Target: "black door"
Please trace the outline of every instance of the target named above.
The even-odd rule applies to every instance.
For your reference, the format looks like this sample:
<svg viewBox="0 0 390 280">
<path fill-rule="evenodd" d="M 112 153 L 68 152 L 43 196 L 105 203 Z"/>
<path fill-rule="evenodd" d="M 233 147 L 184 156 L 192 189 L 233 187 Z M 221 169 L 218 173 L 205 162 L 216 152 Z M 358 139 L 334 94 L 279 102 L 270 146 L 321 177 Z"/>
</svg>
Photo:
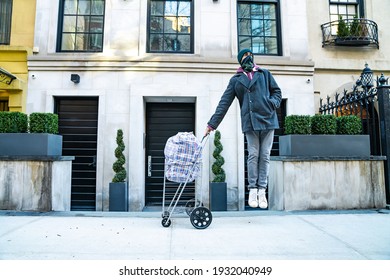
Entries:
<svg viewBox="0 0 390 280">
<path fill-rule="evenodd" d="M 146 108 L 146 142 L 145 193 L 145 206 L 162 206 L 162 201 L 164 177 L 164 150 L 167 139 L 179 132 L 194 132 L 195 126 L 195 103 L 147 103 Z M 195 198 L 195 191 L 194 182 L 187 184 L 178 205 L 183 205 L 189 200 Z M 178 185 L 177 183 L 166 181 L 166 190 L 165 199 L 167 203 L 171 202 Z"/>
<path fill-rule="evenodd" d="M 96 211 L 96 163 L 97 139 L 98 117 L 98 98 L 79 98 L 57 97 L 55 111 L 59 117 L 59 132 L 63 137 L 63 156 L 74 156 L 75 160 L 72 163 L 71 209 L 81 211 Z"/>
</svg>

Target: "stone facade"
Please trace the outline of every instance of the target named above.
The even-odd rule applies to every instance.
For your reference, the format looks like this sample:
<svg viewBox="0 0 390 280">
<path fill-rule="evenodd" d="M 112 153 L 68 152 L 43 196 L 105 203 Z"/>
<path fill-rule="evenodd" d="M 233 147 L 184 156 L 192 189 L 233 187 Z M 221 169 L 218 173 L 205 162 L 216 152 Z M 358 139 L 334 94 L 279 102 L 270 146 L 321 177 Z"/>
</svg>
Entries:
<svg viewBox="0 0 390 280">
<path fill-rule="evenodd" d="M 43 158 L 33 157 L 0 157 L 0 210 L 31 211 L 70 211 L 71 187 L 71 169 L 72 157 Z"/>
<path fill-rule="evenodd" d="M 368 160 L 349 159 L 347 158 L 334 160 L 325 158 L 313 160 L 302 158 L 284 158 L 274 158 L 271 162 L 271 166 L 269 190 L 269 209 L 290 211 L 299 210 L 363 209 L 378 208 L 382 208 L 386 206 L 386 200 L 384 184 L 384 179 L 383 158 Z"/>
<path fill-rule="evenodd" d="M 216 1 L 196 0 L 194 12 L 194 54 L 146 53 L 147 24 L 147 0 L 115 0 L 107 1 L 105 13 L 103 53 L 60 53 L 56 51 L 58 24 L 59 1 L 39 0 L 37 4 L 34 46 L 40 51 L 28 57 L 29 76 L 29 90 L 26 109 L 28 113 L 38 111 L 54 112 L 54 98 L 59 96 L 76 97 L 99 97 L 96 200 L 96 211 L 108 211 L 108 187 L 113 174 L 111 166 L 114 161 L 115 140 L 113 136 L 118 128 L 123 129 L 125 138 L 129 189 L 129 211 L 141 211 L 145 205 L 145 149 L 144 144 L 146 104 L 150 102 L 167 102 L 190 101 L 196 104 L 195 134 L 201 138 L 206 125 L 230 79 L 238 67 L 236 56 L 238 51 L 237 34 L 237 1 Z M 316 114 L 318 106 L 318 96 L 315 92 L 325 95 L 358 73 L 364 64 L 366 54 L 358 51 L 344 56 L 347 51 L 333 52 L 321 48 L 320 24 L 327 21 L 328 7 L 318 8 L 316 1 L 301 0 L 287 1 L 280 0 L 281 26 L 282 56 L 255 56 L 256 63 L 272 72 L 282 91 L 286 104 L 287 114 Z M 219 128 L 223 136 L 224 153 L 228 187 L 228 210 L 243 210 L 245 205 L 244 138 L 241 132 L 239 107 L 235 100 Z M 210 169 L 212 160 L 210 140 L 204 151 L 204 161 L 201 179 L 197 181 L 197 187 L 203 186 L 202 197 L 208 205 L 208 183 L 212 176 Z M 70 76 L 75 73 L 80 74 L 80 84 L 71 83 Z M 342 61 L 341 68 L 335 71 L 335 61 Z M 370 15 L 375 15 L 370 5 Z M 323 6 L 328 1 L 320 1 Z M 383 7 L 389 4 L 378 4 Z"/>
</svg>

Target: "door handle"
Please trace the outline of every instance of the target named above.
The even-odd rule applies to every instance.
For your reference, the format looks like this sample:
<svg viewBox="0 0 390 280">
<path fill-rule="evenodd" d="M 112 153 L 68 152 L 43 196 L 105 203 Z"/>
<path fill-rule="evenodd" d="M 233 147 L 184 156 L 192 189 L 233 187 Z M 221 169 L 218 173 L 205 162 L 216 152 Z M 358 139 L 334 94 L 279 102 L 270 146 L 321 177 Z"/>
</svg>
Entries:
<svg viewBox="0 0 390 280">
<path fill-rule="evenodd" d="M 149 155 L 148 158 L 148 164 L 147 162 L 148 170 L 148 177 L 151 177 L 152 175 L 152 156 Z"/>
<path fill-rule="evenodd" d="M 92 164 L 91 162 L 88 166 L 96 167 L 96 154 L 95 156 L 94 154 Z"/>
</svg>

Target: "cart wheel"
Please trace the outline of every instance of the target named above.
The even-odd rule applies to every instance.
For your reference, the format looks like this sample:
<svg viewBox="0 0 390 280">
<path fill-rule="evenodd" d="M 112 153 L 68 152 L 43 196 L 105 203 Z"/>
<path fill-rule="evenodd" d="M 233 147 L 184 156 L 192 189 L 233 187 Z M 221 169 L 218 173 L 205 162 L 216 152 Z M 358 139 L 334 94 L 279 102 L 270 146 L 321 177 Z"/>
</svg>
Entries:
<svg viewBox="0 0 390 280">
<path fill-rule="evenodd" d="M 167 218 L 163 218 L 161 224 L 162 222 L 162 226 L 165 227 L 169 227 L 171 224 L 171 220 Z"/>
<path fill-rule="evenodd" d="M 190 216 L 192 212 L 195 207 L 195 199 L 192 199 L 188 201 L 185 206 L 185 210 L 188 216 Z"/>
<path fill-rule="evenodd" d="M 204 229 L 208 227 L 211 224 L 212 220 L 212 215 L 210 210 L 205 207 L 201 206 L 203 207 L 198 207 L 193 210 L 190 216 L 190 220 L 193 226 L 197 229 Z"/>
</svg>

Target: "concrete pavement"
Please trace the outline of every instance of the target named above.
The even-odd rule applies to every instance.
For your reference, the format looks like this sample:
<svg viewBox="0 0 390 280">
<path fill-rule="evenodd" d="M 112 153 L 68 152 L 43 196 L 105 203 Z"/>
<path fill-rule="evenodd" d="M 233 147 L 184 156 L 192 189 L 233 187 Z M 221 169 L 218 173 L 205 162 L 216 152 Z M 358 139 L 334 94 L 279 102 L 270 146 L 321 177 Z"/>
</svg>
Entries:
<svg viewBox="0 0 390 280">
<path fill-rule="evenodd" d="M 175 214 L 172 218 L 172 225 L 167 228 L 161 227 L 161 212 L 129 212 L 125 213 L 113 212 L 59 212 L 33 213 L 0 211 L 0 260 L 180 260 L 307 260 L 390 260 L 390 210 L 378 210 L 320 211 L 286 212 L 277 211 L 213 212 L 213 221 L 207 229 L 199 230 L 193 227 L 188 216 L 184 213 Z"/>
</svg>

